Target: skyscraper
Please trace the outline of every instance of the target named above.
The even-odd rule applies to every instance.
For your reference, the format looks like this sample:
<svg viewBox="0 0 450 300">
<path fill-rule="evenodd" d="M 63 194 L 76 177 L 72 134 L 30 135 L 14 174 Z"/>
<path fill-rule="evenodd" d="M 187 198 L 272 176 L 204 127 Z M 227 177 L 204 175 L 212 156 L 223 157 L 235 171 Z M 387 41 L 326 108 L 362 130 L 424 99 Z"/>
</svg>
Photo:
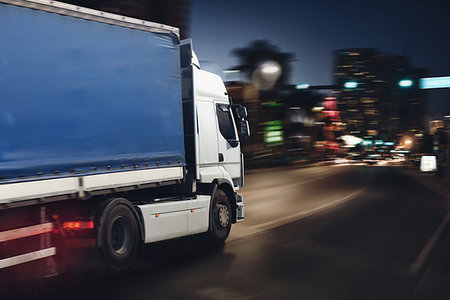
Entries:
<svg viewBox="0 0 450 300">
<path fill-rule="evenodd" d="M 338 107 L 341 113 L 342 121 L 346 124 L 345 129 L 346 133 L 361 137 L 366 136 L 388 140 L 393 140 L 404 134 L 412 134 L 420 137 L 424 133 L 425 125 L 425 92 L 419 89 L 419 79 L 425 75 L 425 69 L 411 67 L 407 58 L 403 56 L 399 56 L 383 53 L 374 48 L 356 48 L 354 49 L 344 49 L 335 51 L 335 84 L 339 87 L 334 93 L 338 100 Z"/>
</svg>

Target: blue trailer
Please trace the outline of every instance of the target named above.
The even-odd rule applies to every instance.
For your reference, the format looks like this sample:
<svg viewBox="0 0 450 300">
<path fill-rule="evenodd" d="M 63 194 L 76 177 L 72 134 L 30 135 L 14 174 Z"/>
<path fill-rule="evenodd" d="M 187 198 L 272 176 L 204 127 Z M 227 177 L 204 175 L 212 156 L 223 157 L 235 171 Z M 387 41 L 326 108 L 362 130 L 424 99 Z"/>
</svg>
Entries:
<svg viewBox="0 0 450 300">
<path fill-rule="evenodd" d="M 0 0 L 0 247 L 0 270 L 25 265 L 44 272 L 45 277 L 56 274 L 63 263 L 86 263 L 88 258 L 116 270 L 128 267 L 136 254 L 139 245 L 193 234 L 206 233 L 212 241 L 220 243 L 226 241 L 232 224 L 244 219 L 243 200 L 237 192 L 243 183 L 243 159 L 231 103 L 224 85 L 219 76 L 201 70 L 190 40 L 180 42 L 177 28 L 53 1 L 39 0 Z M 237 111 L 241 126 L 241 138 L 249 134 L 245 108 L 240 107 Z"/>
<path fill-rule="evenodd" d="M 17 182 L 47 178 L 57 178 L 75 174 L 93 174 L 126 170 L 180 166 L 185 166 L 179 49 L 179 41 L 175 31 L 156 32 L 118 26 L 1 3 L 0 18 L 0 166 L 1 184 L 7 182 Z"/>
</svg>

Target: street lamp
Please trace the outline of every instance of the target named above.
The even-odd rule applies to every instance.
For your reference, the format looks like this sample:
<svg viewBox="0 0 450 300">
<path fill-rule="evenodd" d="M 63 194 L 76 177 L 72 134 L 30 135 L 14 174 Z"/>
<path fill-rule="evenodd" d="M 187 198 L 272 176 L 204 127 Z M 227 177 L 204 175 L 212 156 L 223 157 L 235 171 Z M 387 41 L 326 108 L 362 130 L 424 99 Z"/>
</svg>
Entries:
<svg viewBox="0 0 450 300">
<path fill-rule="evenodd" d="M 275 74 L 275 76 L 279 75 L 281 72 L 281 67 L 277 62 L 273 61 L 267 61 L 260 66 L 261 70 L 262 73 L 267 74 Z"/>
<path fill-rule="evenodd" d="M 253 73 L 251 77 L 252 82 L 258 89 L 265 90 L 271 89 L 276 83 L 282 74 L 282 69 L 281 65 L 277 62 L 273 60 L 268 60 L 259 65 Z"/>
<path fill-rule="evenodd" d="M 407 135 L 406 135 L 402 137 L 400 145 L 401 144 L 405 149 L 409 149 L 408 150 L 412 148 L 414 144 L 414 142 L 413 138 Z"/>
</svg>

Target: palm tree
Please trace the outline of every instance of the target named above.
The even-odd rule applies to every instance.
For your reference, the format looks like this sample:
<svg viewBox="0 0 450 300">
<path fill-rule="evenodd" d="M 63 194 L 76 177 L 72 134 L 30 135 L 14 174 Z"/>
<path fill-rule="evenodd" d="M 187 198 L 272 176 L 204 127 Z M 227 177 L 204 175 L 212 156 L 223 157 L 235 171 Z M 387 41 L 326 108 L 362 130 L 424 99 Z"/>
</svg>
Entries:
<svg viewBox="0 0 450 300">
<path fill-rule="evenodd" d="M 288 84 L 291 71 L 290 63 L 295 60 L 293 53 L 281 52 L 279 48 L 266 40 L 257 40 L 250 43 L 249 47 L 240 48 L 232 50 L 233 55 L 237 56 L 239 63 L 239 65 L 233 68 L 241 71 L 246 76 L 247 80 L 253 82 L 256 86 L 266 90 L 271 88 L 283 86 Z"/>
</svg>

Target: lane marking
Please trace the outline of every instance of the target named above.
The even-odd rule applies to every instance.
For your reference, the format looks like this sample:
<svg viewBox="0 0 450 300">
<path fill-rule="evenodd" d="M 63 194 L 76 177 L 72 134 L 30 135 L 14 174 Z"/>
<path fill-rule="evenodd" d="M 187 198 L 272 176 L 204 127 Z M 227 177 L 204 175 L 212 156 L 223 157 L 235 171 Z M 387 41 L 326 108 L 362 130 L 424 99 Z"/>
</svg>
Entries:
<svg viewBox="0 0 450 300">
<path fill-rule="evenodd" d="M 450 220 L 450 212 L 448 212 L 441 223 L 428 242 L 422 250 L 412 265 L 410 269 L 410 273 L 415 273 L 419 271 L 422 267 L 428 257 L 429 257 L 430 253 L 441 234 L 449 220 Z"/>
<path fill-rule="evenodd" d="M 277 187 L 272 186 L 264 188 L 259 188 L 258 190 L 252 191 L 247 192 L 243 191 L 242 192 L 245 197 L 251 197 L 253 193 L 258 195 L 262 192 L 266 190 L 273 190 L 274 188 L 283 189 L 287 189 L 299 186 L 310 183 L 316 181 L 325 179 L 329 177 L 338 175 L 339 174 L 343 173 L 343 171 L 334 171 L 336 172 L 332 173 L 321 174 L 315 177 L 301 181 L 286 185 Z"/>
<path fill-rule="evenodd" d="M 364 188 L 359 189 L 354 192 L 343 197 L 308 210 L 298 212 L 294 214 L 270 221 L 256 225 L 250 227 L 250 229 L 259 229 L 270 226 L 278 223 L 282 223 L 278 225 L 284 225 L 290 221 L 299 220 L 306 217 L 310 216 L 314 214 L 348 201 L 356 197 L 364 191 L 367 187 L 362 187 Z"/>
</svg>

